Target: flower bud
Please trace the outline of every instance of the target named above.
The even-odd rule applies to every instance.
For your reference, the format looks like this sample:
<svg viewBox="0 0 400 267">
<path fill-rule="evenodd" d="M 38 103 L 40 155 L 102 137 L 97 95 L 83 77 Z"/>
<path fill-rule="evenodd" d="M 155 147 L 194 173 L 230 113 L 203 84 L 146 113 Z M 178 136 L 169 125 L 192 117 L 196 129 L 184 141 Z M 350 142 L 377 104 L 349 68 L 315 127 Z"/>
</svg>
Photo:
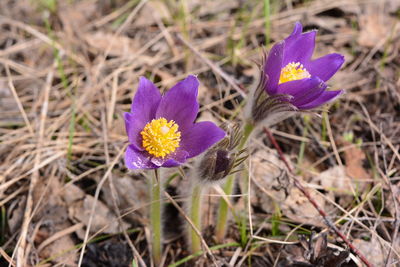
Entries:
<svg viewBox="0 0 400 267">
<path fill-rule="evenodd" d="M 236 151 L 236 147 L 238 146 L 240 141 L 242 137 L 242 132 L 238 126 L 239 125 L 230 126 L 225 124 L 221 126 L 227 133 L 227 137 L 223 139 L 216 145 L 205 153 L 200 162 L 197 168 L 198 168 L 199 177 L 202 182 L 213 182 L 220 181 L 230 174 L 238 171 L 237 167 L 248 157 L 246 150 Z"/>
</svg>

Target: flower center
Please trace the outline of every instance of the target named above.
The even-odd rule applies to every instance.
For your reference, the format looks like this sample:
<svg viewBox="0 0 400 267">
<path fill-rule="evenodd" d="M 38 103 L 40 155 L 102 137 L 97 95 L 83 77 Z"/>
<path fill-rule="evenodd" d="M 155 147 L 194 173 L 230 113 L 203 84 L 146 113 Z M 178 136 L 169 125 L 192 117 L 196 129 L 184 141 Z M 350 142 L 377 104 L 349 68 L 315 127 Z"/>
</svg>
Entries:
<svg viewBox="0 0 400 267">
<path fill-rule="evenodd" d="M 158 119 L 154 119 L 146 125 L 141 133 L 143 140 L 142 144 L 146 151 L 152 155 L 163 158 L 169 154 L 173 152 L 179 147 L 181 134 L 178 130 L 179 125 L 174 122 L 176 121 L 170 120 L 169 122 L 164 118 L 160 118 Z"/>
<path fill-rule="evenodd" d="M 279 84 L 291 81 L 298 80 L 311 77 L 310 73 L 303 67 L 303 65 L 298 62 L 295 63 L 293 62 L 287 64 L 284 68 L 282 68 L 279 81 Z"/>
</svg>

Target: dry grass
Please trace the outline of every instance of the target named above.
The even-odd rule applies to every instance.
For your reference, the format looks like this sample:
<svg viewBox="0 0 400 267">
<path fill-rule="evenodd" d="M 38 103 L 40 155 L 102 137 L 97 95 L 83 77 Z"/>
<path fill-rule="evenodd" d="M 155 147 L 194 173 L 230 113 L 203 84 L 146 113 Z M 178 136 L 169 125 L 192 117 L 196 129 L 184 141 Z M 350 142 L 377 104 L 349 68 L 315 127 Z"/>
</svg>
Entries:
<svg viewBox="0 0 400 267">
<path fill-rule="evenodd" d="M 261 46 L 265 44 L 265 21 L 262 1 L 103 1 L 1 0 L 0 5 L 0 109 L 2 115 L 0 119 L 0 265 L 21 266 L 75 266 L 85 250 L 82 266 L 131 266 L 133 257 L 140 263 L 149 264 L 147 213 L 148 201 L 144 192 L 145 173 L 131 173 L 124 167 L 123 154 L 127 142 L 122 113 L 128 111 L 140 76 L 150 77 L 163 91 L 189 74 L 197 74 L 200 80 L 201 117 L 219 122 L 228 119 L 240 120 L 240 104 L 257 75 L 257 64 L 261 57 Z M 287 120 L 271 129 L 296 173 L 342 232 L 377 266 L 400 266 L 400 238 L 398 233 L 400 221 L 400 90 L 400 30 L 400 5 L 395 1 L 287 1 L 271 1 L 271 41 L 281 40 L 290 32 L 294 22 L 301 20 L 307 29 L 319 27 L 316 55 L 335 51 L 346 55 L 346 65 L 330 83 L 333 89 L 344 88 L 348 93 L 327 110 L 321 111 L 322 117 L 298 117 Z M 218 247 L 213 238 L 213 220 L 217 191 L 209 191 L 206 229 L 202 232 L 208 253 L 196 258 L 198 266 L 222 265 L 241 266 L 278 266 L 280 260 L 295 253 L 286 249 L 292 244 L 298 244 L 298 233 L 329 233 L 329 246 L 341 250 L 346 249 L 338 238 L 326 228 L 322 220 L 296 190 L 290 186 L 287 193 L 278 188 L 288 176 L 264 133 L 259 132 L 251 141 L 252 200 L 250 241 L 241 247 L 237 224 L 232 220 L 225 246 Z M 164 264 L 171 264 L 189 255 L 181 231 L 167 221 L 184 220 L 169 204 L 166 209 L 167 241 L 165 247 Z M 168 191 L 179 205 L 186 199 L 177 192 L 186 182 L 180 176 L 171 182 Z M 351 254 L 351 260 L 343 266 L 363 266 L 355 256 Z M 240 199 L 233 207 L 239 211 L 243 204 Z"/>
</svg>

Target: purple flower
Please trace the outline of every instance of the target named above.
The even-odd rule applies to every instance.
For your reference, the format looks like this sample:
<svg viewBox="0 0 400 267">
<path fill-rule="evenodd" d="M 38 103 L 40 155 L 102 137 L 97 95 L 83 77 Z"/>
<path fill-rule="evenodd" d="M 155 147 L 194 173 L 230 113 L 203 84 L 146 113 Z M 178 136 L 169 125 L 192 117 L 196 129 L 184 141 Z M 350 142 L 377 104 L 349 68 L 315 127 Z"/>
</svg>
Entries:
<svg viewBox="0 0 400 267">
<path fill-rule="evenodd" d="M 263 66 L 263 71 L 266 76 L 264 88 L 269 95 L 287 95 L 291 96 L 289 102 L 294 106 L 301 110 L 312 109 L 332 100 L 342 93 L 342 90 L 334 91 L 326 91 L 327 86 L 325 82 L 327 81 L 337 72 L 344 62 L 344 56 L 336 53 L 331 54 L 312 60 L 311 58 L 314 50 L 316 31 L 314 30 L 302 34 L 302 27 L 301 23 L 297 22 L 291 35 L 284 40 L 274 45 L 271 50 Z"/>
<path fill-rule="evenodd" d="M 124 114 L 126 129 L 130 145 L 128 147 L 125 156 L 125 164 L 130 169 L 152 169 L 162 167 L 174 167 L 183 163 L 189 158 L 195 157 L 206 150 L 225 136 L 225 132 L 213 123 L 209 121 L 194 123 L 198 112 L 199 106 L 197 99 L 198 89 L 199 83 L 196 77 L 191 75 L 171 88 L 166 94 L 162 96 L 156 86 L 144 77 L 140 78 L 139 86 L 135 96 L 131 107 L 131 111 Z"/>
</svg>

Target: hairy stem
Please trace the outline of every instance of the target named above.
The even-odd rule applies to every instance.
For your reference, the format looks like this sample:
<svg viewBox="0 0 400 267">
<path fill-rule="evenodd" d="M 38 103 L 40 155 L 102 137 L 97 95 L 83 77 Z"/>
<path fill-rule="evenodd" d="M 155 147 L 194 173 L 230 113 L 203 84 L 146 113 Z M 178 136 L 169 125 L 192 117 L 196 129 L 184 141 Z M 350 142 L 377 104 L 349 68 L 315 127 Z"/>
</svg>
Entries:
<svg viewBox="0 0 400 267">
<path fill-rule="evenodd" d="M 155 169 L 154 174 L 151 181 L 151 200 L 150 215 L 150 219 L 152 234 L 152 241 L 151 239 L 152 245 L 152 255 L 156 267 L 160 264 L 162 255 L 162 238 L 161 215 L 161 209 L 162 205 L 161 200 L 161 182 L 159 178 L 159 174 L 157 169 Z"/>
<path fill-rule="evenodd" d="M 228 216 L 228 204 L 225 199 L 221 198 L 219 205 L 218 216 L 216 230 L 216 237 L 218 242 L 222 243 L 225 236 L 227 226 Z M 254 125 L 251 123 L 246 123 L 243 129 L 243 136 L 241 141 L 238 147 L 238 151 L 242 150 L 246 144 L 248 139 L 254 128 Z M 228 196 L 232 195 L 234 187 L 235 181 L 235 175 L 229 175 L 223 189 L 226 195 Z M 242 192 L 245 194 L 248 192 Z M 243 226 L 243 220 L 241 224 Z M 247 181 L 246 184 L 247 186 Z"/>
<path fill-rule="evenodd" d="M 202 190 L 201 185 L 197 184 L 192 187 L 192 192 L 190 200 L 190 218 L 193 223 L 193 225 L 197 228 L 200 233 L 201 231 L 201 202 L 202 196 L 201 198 Z M 196 232 L 191 226 L 190 229 L 190 248 L 192 253 L 197 253 L 201 251 L 201 240 L 197 233 Z"/>
</svg>

